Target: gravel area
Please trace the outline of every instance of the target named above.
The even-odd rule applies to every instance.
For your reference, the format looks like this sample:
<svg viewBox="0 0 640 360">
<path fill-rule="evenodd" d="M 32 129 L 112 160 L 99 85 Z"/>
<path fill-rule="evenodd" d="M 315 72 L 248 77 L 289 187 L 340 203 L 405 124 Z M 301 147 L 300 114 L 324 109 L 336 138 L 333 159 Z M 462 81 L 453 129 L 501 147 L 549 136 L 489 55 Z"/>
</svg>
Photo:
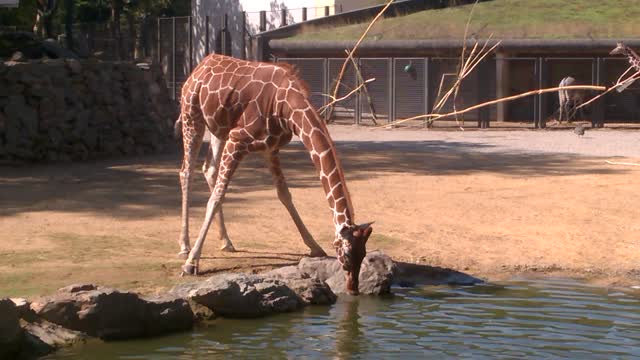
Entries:
<svg viewBox="0 0 640 360">
<path fill-rule="evenodd" d="M 416 142 L 423 142 L 428 146 L 432 146 L 437 151 L 471 151 L 483 153 L 539 153 L 568 154 L 592 157 L 623 157 L 636 158 L 640 157 L 640 131 L 630 130 L 611 130 L 607 129 L 587 130 L 585 136 L 578 136 L 571 129 L 565 130 L 499 130 L 443 131 L 420 129 L 380 129 L 352 126 L 329 126 L 333 139 L 337 142 L 389 142 L 391 146 L 405 147 L 409 141 L 413 147 Z"/>
</svg>

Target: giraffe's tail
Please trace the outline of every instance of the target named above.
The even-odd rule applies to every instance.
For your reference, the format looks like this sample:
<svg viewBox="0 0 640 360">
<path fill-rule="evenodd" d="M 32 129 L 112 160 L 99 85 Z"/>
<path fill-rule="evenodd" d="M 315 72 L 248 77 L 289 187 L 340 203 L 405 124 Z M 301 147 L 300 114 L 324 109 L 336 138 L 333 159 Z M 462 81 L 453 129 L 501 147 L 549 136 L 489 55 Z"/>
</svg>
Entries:
<svg viewBox="0 0 640 360">
<path fill-rule="evenodd" d="M 177 141 L 178 140 L 182 137 L 182 122 L 181 118 L 177 118 L 179 119 L 174 123 L 174 137 Z"/>
</svg>

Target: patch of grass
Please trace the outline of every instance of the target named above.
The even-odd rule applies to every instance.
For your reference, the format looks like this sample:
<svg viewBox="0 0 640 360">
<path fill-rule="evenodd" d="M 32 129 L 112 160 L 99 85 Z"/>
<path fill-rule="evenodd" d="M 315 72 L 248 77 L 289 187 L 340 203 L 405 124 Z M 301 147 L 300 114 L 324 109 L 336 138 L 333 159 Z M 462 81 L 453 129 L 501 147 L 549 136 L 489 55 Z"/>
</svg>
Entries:
<svg viewBox="0 0 640 360">
<path fill-rule="evenodd" d="M 640 7 L 637 0 L 613 0 L 605 1 L 583 0 L 495 0 L 477 4 L 470 27 L 470 33 L 476 33 L 477 37 L 485 38 L 493 32 L 496 39 L 521 38 L 558 39 L 587 38 L 635 38 L 640 32 Z M 374 26 L 366 39 L 462 39 L 471 5 L 443 9 L 422 11 L 405 16 L 380 20 Z M 311 30 L 290 39 L 299 40 L 357 40 L 369 24 L 360 24 L 317 30 Z"/>
<path fill-rule="evenodd" d="M 49 235 L 49 238 L 55 242 L 59 247 L 60 254 L 76 263 L 91 261 L 97 258 L 105 260 L 117 256 L 121 256 L 121 253 L 134 246 L 135 237 L 129 238 L 124 238 L 116 236 L 107 236 L 81 235 L 70 233 L 55 233 Z"/>
</svg>

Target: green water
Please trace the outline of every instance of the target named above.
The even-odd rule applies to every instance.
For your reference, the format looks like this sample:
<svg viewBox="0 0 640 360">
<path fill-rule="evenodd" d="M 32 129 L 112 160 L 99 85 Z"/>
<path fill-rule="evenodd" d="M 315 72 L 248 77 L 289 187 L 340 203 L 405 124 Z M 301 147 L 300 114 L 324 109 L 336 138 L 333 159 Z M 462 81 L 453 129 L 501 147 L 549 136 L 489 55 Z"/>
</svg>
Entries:
<svg viewBox="0 0 640 360">
<path fill-rule="evenodd" d="M 508 359 L 625 359 L 640 358 L 640 291 L 625 292 L 587 285 L 569 280 L 547 280 L 543 281 L 521 281 L 460 287 L 395 288 L 393 296 L 383 298 L 342 296 L 333 307 L 311 307 L 302 312 L 249 320 L 221 319 L 206 327 L 200 327 L 192 332 L 159 338 L 124 342 L 101 343 L 97 341 L 59 351 L 45 359 L 198 359 L 221 358 L 348 358 L 381 359 L 397 358 Z"/>
</svg>

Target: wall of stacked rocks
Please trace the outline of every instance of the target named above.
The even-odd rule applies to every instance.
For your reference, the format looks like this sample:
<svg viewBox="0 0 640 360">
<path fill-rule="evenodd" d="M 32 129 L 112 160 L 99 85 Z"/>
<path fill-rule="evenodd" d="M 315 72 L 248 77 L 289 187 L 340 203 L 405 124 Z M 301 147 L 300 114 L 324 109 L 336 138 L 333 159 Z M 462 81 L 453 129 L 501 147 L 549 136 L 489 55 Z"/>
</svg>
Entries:
<svg viewBox="0 0 640 360">
<path fill-rule="evenodd" d="M 8 61 L 0 64 L 0 163 L 9 163 L 84 160 L 95 158 L 134 154 L 139 155 L 160 152 L 174 146 L 176 142 L 173 138 L 173 125 L 178 114 L 178 105 L 169 97 L 160 68 L 152 67 L 143 68 L 131 63 L 105 62 L 68 59 L 47 59 L 27 62 Z"/>
</svg>

